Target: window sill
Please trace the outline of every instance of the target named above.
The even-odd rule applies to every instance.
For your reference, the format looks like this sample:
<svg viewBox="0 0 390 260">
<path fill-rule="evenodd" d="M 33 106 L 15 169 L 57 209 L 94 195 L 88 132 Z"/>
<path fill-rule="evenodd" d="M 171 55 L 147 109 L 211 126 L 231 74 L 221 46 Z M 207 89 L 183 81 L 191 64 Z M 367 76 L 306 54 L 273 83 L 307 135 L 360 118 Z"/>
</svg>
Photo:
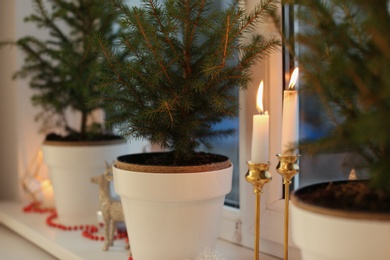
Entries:
<svg viewBox="0 0 390 260">
<path fill-rule="evenodd" d="M 124 247 L 125 245 L 123 240 L 114 241 L 114 246 L 110 247 L 109 251 L 102 251 L 102 242 L 90 240 L 83 237 L 80 231 L 64 231 L 49 227 L 45 222 L 46 215 L 31 213 L 25 213 L 22 211 L 23 205 L 19 203 L 9 202 L 0 202 L 0 223 L 21 236 L 20 241 L 24 239 L 30 241 L 40 248 L 57 258 L 62 259 L 88 259 L 101 260 L 106 259 L 119 260 L 127 259 L 127 253 Z M 247 259 L 253 259 L 253 250 L 248 249 L 231 243 L 224 240 L 218 240 L 216 248 L 217 252 L 226 260 Z M 262 255 L 262 260 L 275 260 L 276 258 L 266 255 Z M 13 247 L 15 251 L 21 249 L 13 243 L 7 247 Z"/>
</svg>

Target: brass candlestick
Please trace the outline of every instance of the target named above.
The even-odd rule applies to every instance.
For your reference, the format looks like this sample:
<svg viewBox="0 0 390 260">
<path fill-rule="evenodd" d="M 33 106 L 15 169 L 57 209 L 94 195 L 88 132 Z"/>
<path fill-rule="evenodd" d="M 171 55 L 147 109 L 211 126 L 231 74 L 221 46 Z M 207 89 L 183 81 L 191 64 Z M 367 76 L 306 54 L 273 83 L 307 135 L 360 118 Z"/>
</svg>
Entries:
<svg viewBox="0 0 390 260">
<path fill-rule="evenodd" d="M 268 170 L 269 170 L 270 162 L 264 163 L 255 163 L 248 161 L 247 163 L 248 167 L 248 171 L 246 175 L 245 174 L 245 179 L 253 185 L 255 196 L 256 194 L 256 217 L 255 222 L 256 220 L 255 228 L 254 259 L 257 260 L 259 259 L 260 226 L 260 202 L 262 190 L 263 186 L 267 183 L 271 181 L 272 177 Z"/>
<path fill-rule="evenodd" d="M 278 164 L 276 168 L 277 172 L 283 177 L 283 182 L 285 190 L 285 204 L 284 227 L 284 260 L 288 260 L 288 240 L 289 218 L 289 189 L 291 182 L 292 178 L 299 172 L 299 167 L 297 163 L 300 156 L 299 154 L 295 155 L 285 155 L 277 154 L 278 160 L 279 160 Z"/>
</svg>

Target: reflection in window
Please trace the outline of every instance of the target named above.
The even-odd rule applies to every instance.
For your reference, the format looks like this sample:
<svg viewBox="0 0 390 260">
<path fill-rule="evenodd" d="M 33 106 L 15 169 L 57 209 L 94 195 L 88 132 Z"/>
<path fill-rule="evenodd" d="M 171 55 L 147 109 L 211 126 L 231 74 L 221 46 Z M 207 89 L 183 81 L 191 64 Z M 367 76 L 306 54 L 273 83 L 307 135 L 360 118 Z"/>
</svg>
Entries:
<svg viewBox="0 0 390 260">
<path fill-rule="evenodd" d="M 345 154 L 324 153 L 312 156 L 308 155 L 301 151 L 301 156 L 299 161 L 300 169 L 300 173 L 293 179 L 295 183 L 294 187 L 300 187 L 315 183 L 335 180 L 346 179 L 351 169 L 344 167 L 343 163 Z M 311 94 L 300 92 L 299 95 L 299 136 L 300 140 L 306 139 L 315 140 L 324 136 L 328 133 L 332 126 L 330 122 L 326 119 L 322 105 L 318 96 Z M 299 31 L 305 28 L 304 24 L 299 24 L 294 18 L 294 6 L 285 5 L 283 8 L 283 30 L 285 34 L 289 39 L 291 43 L 289 48 L 285 47 L 283 58 L 285 77 L 285 82 L 289 83 L 289 78 L 294 67 L 300 64 L 295 64 L 294 54 L 297 55 L 306 51 L 294 41 L 294 38 Z M 299 81 L 298 88 L 299 90 Z"/>
</svg>

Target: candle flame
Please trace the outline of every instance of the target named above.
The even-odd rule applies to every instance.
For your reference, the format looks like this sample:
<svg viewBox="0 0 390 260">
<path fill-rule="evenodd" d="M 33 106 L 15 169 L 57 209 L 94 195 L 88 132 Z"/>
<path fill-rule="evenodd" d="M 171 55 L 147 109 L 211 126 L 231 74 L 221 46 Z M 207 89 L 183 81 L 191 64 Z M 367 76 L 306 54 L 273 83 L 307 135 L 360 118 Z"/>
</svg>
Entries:
<svg viewBox="0 0 390 260">
<path fill-rule="evenodd" d="M 41 188 L 42 190 L 47 189 L 51 187 L 52 187 L 51 181 L 48 179 L 41 181 Z"/>
<path fill-rule="evenodd" d="M 262 80 L 259 86 L 257 94 L 256 107 L 260 114 L 262 114 L 264 110 L 263 107 L 263 91 L 264 85 L 263 87 L 263 82 Z"/>
<path fill-rule="evenodd" d="M 294 87 L 298 78 L 299 71 L 299 67 L 296 67 L 293 72 L 292 74 L 288 88 L 289 90 L 294 89 Z"/>
</svg>

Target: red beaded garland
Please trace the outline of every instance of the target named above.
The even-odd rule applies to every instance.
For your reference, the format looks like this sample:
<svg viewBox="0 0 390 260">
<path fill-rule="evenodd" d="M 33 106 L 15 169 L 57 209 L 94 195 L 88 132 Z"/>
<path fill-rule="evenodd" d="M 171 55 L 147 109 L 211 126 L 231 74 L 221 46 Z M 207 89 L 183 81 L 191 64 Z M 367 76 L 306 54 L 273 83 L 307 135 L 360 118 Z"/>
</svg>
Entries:
<svg viewBox="0 0 390 260">
<path fill-rule="evenodd" d="M 54 222 L 53 220 L 57 218 L 57 215 L 58 214 L 54 213 L 48 217 L 46 221 L 48 225 L 54 227 L 59 228 L 65 230 L 83 230 L 82 235 L 87 238 L 93 240 L 99 241 L 104 241 L 104 236 L 100 235 L 94 235 L 94 233 L 98 232 L 98 227 L 97 227 L 93 225 L 84 225 L 86 226 L 81 225 L 71 226 L 67 226 L 60 224 Z M 124 232 L 117 231 L 117 233 L 114 237 L 114 239 L 120 239 L 127 238 L 127 234 L 128 233 Z"/>
<path fill-rule="evenodd" d="M 50 213 L 55 212 L 55 209 L 53 208 L 42 208 L 40 202 L 33 202 L 22 209 L 26 213 Z"/>
<path fill-rule="evenodd" d="M 49 208 L 42 208 L 41 203 L 37 202 L 33 202 L 22 209 L 26 213 L 41 213 L 39 214 L 47 213 L 51 213 L 46 220 L 47 225 L 58 229 L 71 231 L 72 230 L 83 230 L 82 235 L 87 238 L 92 240 L 101 241 L 105 240 L 104 236 L 100 235 L 94 235 L 94 233 L 98 232 L 98 227 L 91 225 L 81 225 L 67 226 L 62 224 L 56 223 L 53 221 L 57 218 L 57 214 L 55 209 Z M 127 238 L 127 232 L 117 230 L 117 233 L 114 237 L 114 239 L 122 239 Z M 131 257 L 127 260 L 133 260 Z"/>
</svg>

